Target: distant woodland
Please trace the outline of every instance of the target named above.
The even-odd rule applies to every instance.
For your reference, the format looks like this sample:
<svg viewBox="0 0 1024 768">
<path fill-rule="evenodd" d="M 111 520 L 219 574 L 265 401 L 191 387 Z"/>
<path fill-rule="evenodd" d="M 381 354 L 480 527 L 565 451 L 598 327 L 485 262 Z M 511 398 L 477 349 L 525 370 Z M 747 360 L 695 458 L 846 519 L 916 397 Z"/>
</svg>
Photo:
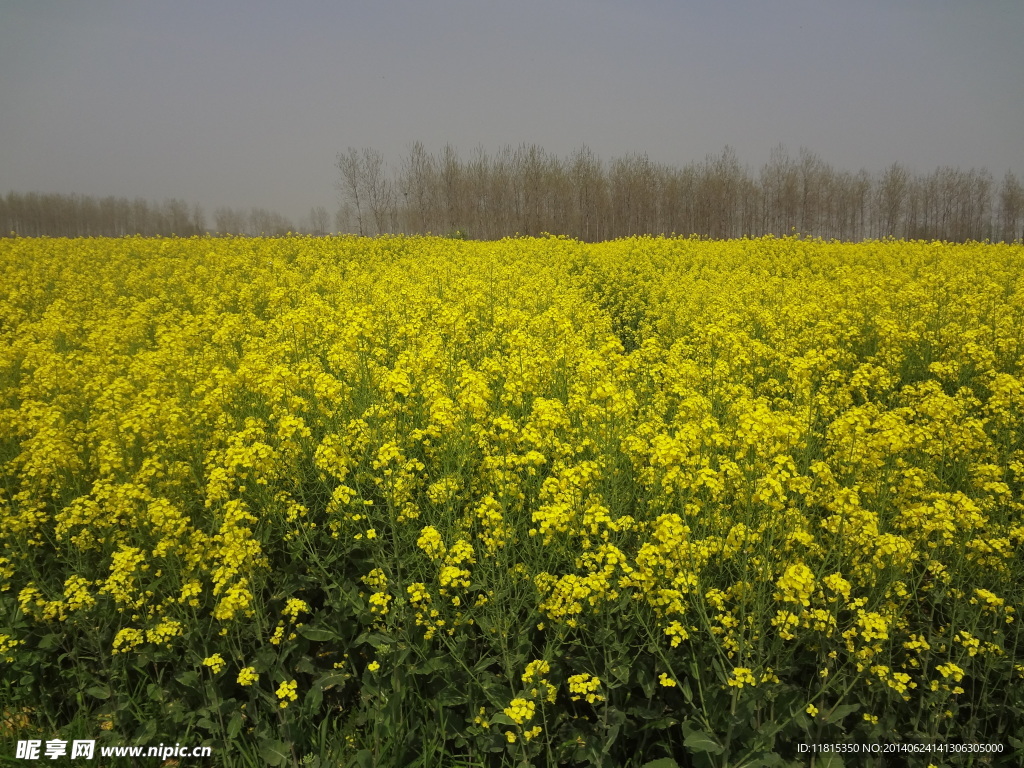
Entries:
<svg viewBox="0 0 1024 768">
<path fill-rule="evenodd" d="M 717 239 L 797 232 L 806 235 L 850 241 L 886 237 L 959 241 L 988 239 L 1010 241 L 1024 237 L 1024 188 L 1011 172 L 997 183 L 988 171 L 941 167 L 928 174 L 915 174 L 897 162 L 879 173 L 838 171 L 811 151 L 802 148 L 794 158 L 779 146 L 755 176 L 728 146 L 718 155 L 680 167 L 654 163 L 644 155 L 632 154 L 605 163 L 585 146 L 562 159 L 535 145 L 523 145 L 490 155 L 479 149 L 466 160 L 450 146 L 433 155 L 417 142 L 397 167 L 390 170 L 377 150 L 351 148 L 337 159 L 341 200 L 340 219 L 344 229 L 365 234 L 392 232 L 459 233 L 472 238 L 494 239 L 509 235 L 564 234 L 588 242 L 640 234 L 695 234 Z"/>
<path fill-rule="evenodd" d="M 242 211 L 220 206 L 209 221 L 202 207 L 175 198 L 158 204 L 141 198 L 130 199 L 110 196 L 101 198 L 75 194 L 12 193 L 0 198 L 0 231 L 3 235 L 67 237 L 118 237 L 127 235 L 160 236 L 187 236 L 211 233 L 253 235 L 281 235 L 296 230 L 288 218 L 260 207 Z M 326 228 L 317 234 L 327 234 Z"/>
<path fill-rule="evenodd" d="M 986 170 L 941 167 L 922 175 L 896 162 L 879 172 L 837 170 L 806 148 L 793 157 L 780 145 L 756 174 L 742 164 L 732 148 L 681 167 L 656 163 L 641 153 L 604 161 L 585 146 L 562 158 L 534 144 L 503 148 L 493 155 L 479 148 L 466 159 L 449 145 L 434 155 L 417 142 L 397 165 L 389 165 L 377 150 L 350 148 L 336 158 L 338 207 L 332 216 L 325 207 L 314 207 L 298 226 L 279 214 L 258 207 L 242 211 L 220 206 L 209 220 L 199 206 L 176 199 L 158 203 L 122 198 L 12 192 L 0 199 L 0 233 L 27 236 L 86 236 L 230 234 L 255 235 L 344 232 L 372 235 L 386 233 L 430 233 L 491 240 L 514 235 L 562 234 L 588 242 L 641 234 L 701 235 L 715 239 L 790 233 L 851 241 L 890 236 L 909 239 L 1018 241 L 1024 239 L 1024 187 L 1011 171 L 998 181 Z"/>
</svg>

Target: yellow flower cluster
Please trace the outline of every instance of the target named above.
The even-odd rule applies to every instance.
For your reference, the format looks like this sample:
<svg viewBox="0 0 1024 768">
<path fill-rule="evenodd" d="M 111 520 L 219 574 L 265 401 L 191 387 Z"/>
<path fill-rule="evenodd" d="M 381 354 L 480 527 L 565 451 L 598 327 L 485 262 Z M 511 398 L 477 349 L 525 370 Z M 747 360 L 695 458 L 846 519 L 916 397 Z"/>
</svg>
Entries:
<svg viewBox="0 0 1024 768">
<path fill-rule="evenodd" d="M 600 690 L 601 682 L 599 678 L 586 673 L 573 675 L 568 678 L 569 689 L 572 694 L 571 699 L 576 702 L 582 698 L 589 703 L 593 704 L 604 700 L 604 696 L 598 692 Z"/>
<path fill-rule="evenodd" d="M 13 663 L 14 659 L 10 652 L 16 647 L 21 644 L 21 641 L 13 639 L 8 635 L 4 634 L 0 634 L 0 658 L 9 663 Z"/>
<path fill-rule="evenodd" d="M 806 607 L 810 605 L 810 599 L 815 587 L 815 579 L 812 571 L 805 564 L 801 563 L 787 567 L 784 575 L 776 583 L 780 590 L 780 594 L 777 599 L 784 601 L 797 603 Z"/>
<path fill-rule="evenodd" d="M 242 686 L 248 686 L 258 682 L 259 676 L 254 667 L 243 667 L 239 672 L 237 679 L 238 684 Z"/>
<path fill-rule="evenodd" d="M 290 703 L 297 700 L 297 680 L 281 682 L 275 693 L 279 701 L 279 707 L 283 709 L 288 707 Z"/>
<path fill-rule="evenodd" d="M 746 685 L 754 686 L 758 683 L 751 669 L 744 667 L 734 667 L 727 682 L 729 686 L 740 688 Z"/>
<path fill-rule="evenodd" d="M 534 660 L 527 665 L 521 678 L 522 682 L 531 686 L 530 695 L 535 698 L 542 698 L 550 703 L 554 703 L 557 695 L 557 688 L 546 680 L 546 675 L 550 673 L 550 664 L 543 660 Z"/>
<path fill-rule="evenodd" d="M 417 542 L 417 546 L 427 554 L 432 559 L 436 561 L 444 557 L 447 550 L 440 534 L 434 526 L 426 526 L 422 530 Z"/>
<path fill-rule="evenodd" d="M 226 664 L 222 656 L 218 653 L 206 658 L 202 662 L 204 666 L 210 667 L 214 674 L 219 674 L 225 668 Z"/>
<path fill-rule="evenodd" d="M 510 703 L 509 707 L 504 709 L 504 713 L 518 725 L 520 725 L 532 719 L 536 710 L 536 706 L 534 702 L 530 700 L 521 698 L 515 698 Z"/>
<path fill-rule="evenodd" d="M 1024 291 L 1024 246 L 885 241 L 854 244 L 774 237 L 726 242 L 648 237 L 588 245 L 559 237 L 456 244 L 441 238 L 0 239 L 0 609 L 29 623 L 0 636 L 0 658 L 15 664 L 27 634 L 62 624 L 109 628 L 109 653 L 124 654 L 148 645 L 194 650 L 215 673 L 245 660 L 232 640 L 246 632 L 280 646 L 321 609 L 276 586 L 298 582 L 271 569 L 315 570 L 327 553 L 360 569 L 348 575 L 376 626 L 407 627 L 431 644 L 440 632 L 505 637 L 541 620 L 542 632 L 586 635 L 597 626 L 643 626 L 666 654 L 694 653 L 719 660 L 717 686 L 736 696 L 785 676 L 790 653 L 814 656 L 814 683 L 881 697 L 945 711 L 965 680 L 1008 678 L 1018 667 L 1015 624 L 1024 598 Z M 551 670 L 534 660 L 523 674 L 523 702 L 552 701 Z M 573 700 L 601 701 L 600 680 L 577 674 L 568 679 Z M 294 699 L 294 681 L 277 689 L 282 707 Z M 195 638 L 212 627 L 232 642 Z M 246 666 L 237 681 L 253 685 L 258 677 Z M 682 681 L 662 672 L 661 686 Z"/>
</svg>

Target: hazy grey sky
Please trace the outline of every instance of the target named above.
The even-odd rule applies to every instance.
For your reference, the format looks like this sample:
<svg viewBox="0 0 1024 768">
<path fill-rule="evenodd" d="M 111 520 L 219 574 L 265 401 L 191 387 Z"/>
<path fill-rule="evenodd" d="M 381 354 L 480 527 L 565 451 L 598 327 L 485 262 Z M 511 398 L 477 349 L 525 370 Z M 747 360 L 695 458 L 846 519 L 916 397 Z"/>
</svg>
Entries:
<svg viewBox="0 0 1024 768">
<path fill-rule="evenodd" d="M 10 190 L 187 199 L 205 206 L 266 207 L 300 220 L 314 204 L 337 209 L 335 157 L 348 146 L 377 148 L 394 164 L 417 139 L 433 152 L 450 142 L 466 157 L 479 144 L 490 153 L 507 144 L 534 143 L 563 156 L 584 143 L 604 158 L 645 151 L 652 160 L 680 165 L 731 146 L 755 172 L 781 141 L 793 156 L 804 145 L 839 169 L 877 171 L 896 159 L 923 173 L 942 165 L 988 168 L 996 178 L 1024 171 L 1024 6 L 1022 0 L 719 0 L 707 2 L 560 0 L 368 0 L 357 2 L 202 0 L 0 0 L 0 194 Z"/>
</svg>

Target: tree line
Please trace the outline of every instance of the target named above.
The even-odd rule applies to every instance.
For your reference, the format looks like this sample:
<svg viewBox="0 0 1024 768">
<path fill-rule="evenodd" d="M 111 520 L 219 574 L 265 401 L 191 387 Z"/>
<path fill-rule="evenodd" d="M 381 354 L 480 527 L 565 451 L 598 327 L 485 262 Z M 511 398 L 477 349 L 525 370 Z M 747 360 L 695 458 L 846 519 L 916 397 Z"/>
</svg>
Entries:
<svg viewBox="0 0 1024 768">
<path fill-rule="evenodd" d="M 513 235 L 563 234 L 589 242 L 639 234 L 693 234 L 715 238 L 797 233 L 850 241 L 890 236 L 907 239 L 1024 241 L 1024 187 L 1010 171 L 998 183 L 987 170 L 942 167 L 921 175 L 896 162 L 879 173 L 839 171 L 803 147 L 794 158 L 778 145 L 756 175 L 740 162 L 732 147 L 681 167 L 655 163 L 643 154 L 631 154 L 605 162 L 585 146 L 562 158 L 534 144 L 505 147 L 490 155 L 479 147 L 465 159 L 450 144 L 434 155 L 417 141 L 395 167 L 388 166 L 379 150 L 350 148 L 337 157 L 339 208 L 332 216 L 324 206 L 314 207 L 298 225 L 274 211 L 256 207 L 248 209 L 216 208 L 209 220 L 201 206 L 176 198 L 157 203 L 138 198 L 12 192 L 0 197 L 0 233 L 24 236 L 188 236 L 202 234 L 281 235 L 294 231 L 324 236 L 332 231 L 372 235 L 386 233 L 436 233 L 491 240 Z"/>
<path fill-rule="evenodd" d="M 177 198 L 155 203 L 141 198 L 107 197 L 99 198 L 76 194 L 10 193 L 0 196 L 0 234 L 25 236 L 84 237 L 92 236 L 115 237 L 138 234 L 145 236 L 188 236 L 204 234 L 280 235 L 297 230 L 289 219 L 276 212 L 258 207 L 247 209 L 215 208 L 211 223 L 201 206 Z M 314 208 L 310 214 L 307 231 L 317 234 L 327 234 L 325 208 Z"/>
<path fill-rule="evenodd" d="M 896 162 L 878 173 L 837 170 L 805 147 L 794 157 L 779 145 L 756 175 L 740 162 L 733 148 L 680 167 L 653 162 L 644 154 L 631 154 L 604 162 L 585 145 L 566 157 L 555 156 L 534 144 L 506 147 L 490 155 L 479 147 L 465 159 L 449 144 L 433 155 L 418 141 L 396 167 L 389 167 L 379 150 L 350 148 L 337 156 L 339 202 L 338 229 L 364 234 L 429 232 L 492 239 L 513 235 L 563 234 L 588 242 L 640 234 L 694 234 L 715 238 L 797 233 L 829 239 L 856 240 L 887 237 L 957 241 L 1024 239 L 1024 188 L 1011 171 L 998 184 L 987 170 L 941 167 L 930 173 L 919 174 Z"/>
</svg>

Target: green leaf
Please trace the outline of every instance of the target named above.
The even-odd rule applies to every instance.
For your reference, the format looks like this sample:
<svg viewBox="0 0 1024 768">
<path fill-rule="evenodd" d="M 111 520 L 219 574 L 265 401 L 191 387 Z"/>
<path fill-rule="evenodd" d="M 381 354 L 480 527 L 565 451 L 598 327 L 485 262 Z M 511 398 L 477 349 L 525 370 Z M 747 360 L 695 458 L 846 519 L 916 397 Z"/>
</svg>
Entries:
<svg viewBox="0 0 1024 768">
<path fill-rule="evenodd" d="M 396 642 L 391 636 L 378 632 L 363 632 L 356 640 L 356 645 L 367 643 L 376 649 L 383 645 L 391 645 Z"/>
<path fill-rule="evenodd" d="M 434 656 L 423 663 L 414 668 L 413 673 L 419 675 L 429 674 L 441 670 L 447 670 L 449 666 L 443 657 L 439 656 Z"/>
<path fill-rule="evenodd" d="M 327 629 L 311 627 L 304 625 L 297 628 L 297 633 L 307 639 L 316 642 L 328 642 L 339 638 L 336 632 Z"/>
<path fill-rule="evenodd" d="M 689 679 L 684 679 L 680 686 L 681 691 L 684 697 L 688 704 L 693 704 L 693 695 L 692 688 L 690 684 Z"/>
<path fill-rule="evenodd" d="M 835 753 L 830 752 L 821 754 L 815 764 L 816 764 L 817 768 L 844 768 L 845 764 L 841 756 Z"/>
<path fill-rule="evenodd" d="M 513 720 L 503 713 L 497 713 L 489 717 L 489 721 L 493 724 L 494 723 L 505 725 L 515 725 L 515 722 Z"/>
<path fill-rule="evenodd" d="M 653 720 L 659 718 L 665 711 L 664 705 L 658 706 L 653 706 L 653 702 L 640 704 L 634 704 L 626 709 L 626 713 L 631 716 L 639 718 L 643 720 Z"/>
<path fill-rule="evenodd" d="M 95 698 L 103 700 L 109 699 L 111 695 L 111 691 L 108 687 L 96 686 L 92 686 L 85 691 Z"/>
<path fill-rule="evenodd" d="M 477 662 L 473 668 L 475 672 L 482 672 L 486 670 L 497 663 L 498 663 L 497 657 L 487 656 Z"/>
<path fill-rule="evenodd" d="M 314 684 L 324 690 L 328 690 L 338 685 L 343 685 L 346 681 L 346 674 L 335 672 L 329 672 L 320 677 Z"/>
<path fill-rule="evenodd" d="M 442 706 L 458 706 L 467 703 L 468 699 L 468 695 L 458 690 L 448 687 L 443 690 L 436 695 L 435 700 Z"/>
<path fill-rule="evenodd" d="M 603 750 L 605 754 L 610 753 L 612 747 L 615 743 L 621 728 L 621 723 L 615 723 L 608 728 L 605 738 L 605 744 Z"/>
<path fill-rule="evenodd" d="M 718 756 L 724 752 L 724 748 L 710 735 L 704 731 L 700 730 L 693 730 L 684 739 L 684 746 L 696 753 L 710 753 Z"/>
<path fill-rule="evenodd" d="M 152 741 L 157 731 L 157 724 L 155 720 L 149 720 L 137 738 L 137 743 L 141 743 L 144 744 Z"/>
<path fill-rule="evenodd" d="M 290 748 L 287 743 L 279 740 L 273 740 L 271 741 L 265 741 L 260 747 L 260 755 L 266 764 L 275 768 L 286 764 L 290 758 Z"/>
<path fill-rule="evenodd" d="M 836 707 L 822 719 L 826 723 L 832 724 L 841 722 L 844 718 L 860 709 L 860 704 L 856 703 Z"/>
<path fill-rule="evenodd" d="M 319 708 L 323 698 L 323 690 L 321 686 L 317 685 L 313 685 L 307 692 L 304 703 L 307 708 L 312 712 L 316 712 Z"/>
<path fill-rule="evenodd" d="M 176 681 L 187 687 L 196 687 L 199 681 L 199 676 L 197 672 L 193 670 L 189 670 L 180 674 L 175 677 Z"/>
<path fill-rule="evenodd" d="M 598 630 L 592 638 L 593 643 L 598 646 L 611 646 L 615 645 L 615 641 L 618 639 L 615 634 L 611 629 L 605 627 Z M 614 667 L 611 672 L 615 674 Z M 628 667 L 627 669 L 627 677 L 628 675 Z"/>
<path fill-rule="evenodd" d="M 240 711 L 235 711 L 230 718 L 227 728 L 227 735 L 229 740 L 237 737 L 241 730 L 243 723 L 243 717 Z"/>
<path fill-rule="evenodd" d="M 786 761 L 777 752 L 762 752 L 751 756 L 751 762 L 748 764 L 753 768 L 776 768 L 783 767 L 787 765 Z M 799 763 L 794 763 L 793 765 L 799 765 Z"/>
<path fill-rule="evenodd" d="M 679 764 L 674 759 L 666 757 L 658 759 L 645 763 L 641 768 L 680 768 Z"/>
<path fill-rule="evenodd" d="M 265 646 L 258 651 L 255 657 L 253 665 L 257 672 L 261 673 L 272 669 L 276 666 L 278 658 L 278 649 L 272 646 Z"/>
</svg>

